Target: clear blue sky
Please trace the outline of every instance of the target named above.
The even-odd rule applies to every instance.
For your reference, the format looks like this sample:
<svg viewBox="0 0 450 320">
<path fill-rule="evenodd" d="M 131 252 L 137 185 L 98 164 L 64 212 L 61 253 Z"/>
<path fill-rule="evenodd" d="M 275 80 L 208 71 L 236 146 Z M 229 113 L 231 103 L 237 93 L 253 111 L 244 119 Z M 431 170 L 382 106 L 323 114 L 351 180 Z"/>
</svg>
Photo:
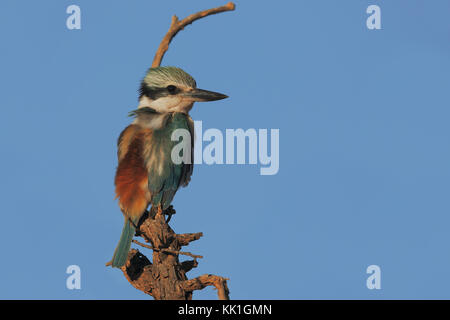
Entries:
<svg viewBox="0 0 450 320">
<path fill-rule="evenodd" d="M 256 165 L 197 165 L 190 186 L 179 191 L 173 203 L 178 212 L 171 224 L 177 233 L 202 231 L 206 235 L 185 250 L 206 256 L 189 276 L 211 273 L 228 276 L 232 299 L 367 299 L 450 298 L 450 123 L 450 2 L 445 0 L 419 1 L 340 0 L 266 1 L 236 1 L 237 10 L 200 20 L 183 30 L 174 40 L 162 64 L 180 66 L 196 78 L 198 87 L 228 93 L 229 99 L 193 107 L 192 118 L 203 121 L 204 128 L 276 128 L 280 129 L 280 170 L 276 176 L 261 176 Z M 2 221 L 0 228 L 1 265 L 0 298 L 31 299 L 145 299 L 149 298 L 132 287 L 118 270 L 104 267 L 119 240 L 123 219 L 114 197 L 113 181 L 116 165 L 116 138 L 130 120 L 126 114 L 137 106 L 137 88 L 174 13 L 180 17 L 227 1 L 61 1 L 0 1 L 0 78 L 2 114 L 0 118 L 0 194 Z M 66 7 L 72 3 L 82 7 L 82 30 L 66 29 Z M 366 7 L 372 3 L 381 6 L 382 30 L 366 29 Z M 82 290 L 66 290 L 66 267 L 73 264 L 81 266 Z M 366 289 L 366 268 L 374 263 L 382 268 L 381 290 Z M 195 298 L 216 299 L 214 289 L 195 292 Z"/>
</svg>

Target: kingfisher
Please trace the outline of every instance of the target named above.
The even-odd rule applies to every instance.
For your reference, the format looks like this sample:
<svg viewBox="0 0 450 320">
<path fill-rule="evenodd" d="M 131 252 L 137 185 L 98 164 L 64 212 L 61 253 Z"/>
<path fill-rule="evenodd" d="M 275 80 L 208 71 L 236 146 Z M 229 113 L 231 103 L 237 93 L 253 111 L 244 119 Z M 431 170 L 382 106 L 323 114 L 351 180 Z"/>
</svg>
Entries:
<svg viewBox="0 0 450 320">
<path fill-rule="evenodd" d="M 193 170 L 194 122 L 188 114 L 195 102 L 202 102 L 220 100 L 228 97 L 224 94 L 206 90 L 198 89 L 194 78 L 178 67 L 167 66 L 163 67 L 150 68 L 141 83 L 139 91 L 139 104 L 137 109 L 129 112 L 134 118 L 133 122 L 122 131 L 118 140 L 118 165 L 115 177 L 115 194 L 124 217 L 124 224 L 121 236 L 111 261 L 112 267 L 120 268 L 126 263 L 132 240 L 139 222 L 146 210 L 151 205 L 150 216 L 165 212 L 169 207 L 178 189 L 187 186 L 191 178 Z M 175 163 L 171 158 L 172 150 L 179 141 L 172 141 L 172 133 L 178 129 L 188 130 L 190 134 L 191 160 Z"/>
</svg>

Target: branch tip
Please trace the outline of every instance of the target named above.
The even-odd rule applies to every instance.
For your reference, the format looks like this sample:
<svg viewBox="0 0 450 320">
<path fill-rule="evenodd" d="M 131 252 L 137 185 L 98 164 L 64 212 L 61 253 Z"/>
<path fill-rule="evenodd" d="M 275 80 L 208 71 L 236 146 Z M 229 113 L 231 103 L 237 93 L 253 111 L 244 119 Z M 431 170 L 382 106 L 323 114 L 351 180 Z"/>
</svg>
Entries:
<svg viewBox="0 0 450 320">
<path fill-rule="evenodd" d="M 228 2 L 227 4 L 223 6 L 201 11 L 190 15 L 182 20 L 179 20 L 176 15 L 172 16 L 171 24 L 168 31 L 162 40 L 158 48 L 152 63 L 151 67 L 154 68 L 160 66 L 164 55 L 168 49 L 170 44 L 172 40 L 176 35 L 179 31 L 184 29 L 184 27 L 192 23 L 197 20 L 213 14 L 229 11 L 235 10 L 236 5 L 232 2 Z"/>
</svg>

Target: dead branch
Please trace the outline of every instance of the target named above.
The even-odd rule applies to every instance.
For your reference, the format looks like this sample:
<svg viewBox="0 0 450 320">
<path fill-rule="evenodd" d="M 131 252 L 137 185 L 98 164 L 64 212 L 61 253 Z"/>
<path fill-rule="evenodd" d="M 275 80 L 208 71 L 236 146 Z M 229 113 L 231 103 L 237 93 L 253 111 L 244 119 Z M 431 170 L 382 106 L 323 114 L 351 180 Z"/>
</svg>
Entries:
<svg viewBox="0 0 450 320">
<path fill-rule="evenodd" d="M 200 290 L 207 286 L 214 286 L 218 291 L 218 295 L 219 299 L 228 299 L 229 295 L 226 278 L 212 275 L 206 275 L 190 280 L 187 279 L 186 273 L 194 268 L 198 266 L 197 258 L 201 258 L 201 256 L 186 252 L 180 250 L 182 246 L 201 237 L 202 233 L 183 234 L 177 235 L 166 222 L 165 217 L 163 213 L 157 213 L 155 217 L 153 218 L 146 214 L 141 222 L 136 233 L 152 244 L 151 246 L 135 240 L 133 242 L 146 248 L 153 250 L 152 262 L 136 249 L 130 251 L 126 265 L 121 269 L 129 282 L 137 289 L 152 296 L 157 300 L 188 300 L 192 299 L 192 294 L 194 290 Z M 194 260 L 181 262 L 179 260 L 179 255 L 193 256 Z"/>
<path fill-rule="evenodd" d="M 158 48 L 152 63 L 152 68 L 160 66 L 164 55 L 167 51 L 172 40 L 176 35 L 180 31 L 184 29 L 188 25 L 199 19 L 203 18 L 207 16 L 227 11 L 232 11 L 235 9 L 235 5 L 232 1 L 223 6 L 202 11 L 190 15 L 182 20 L 179 20 L 176 15 L 173 16 L 170 27 L 167 33 L 162 40 Z"/>
<path fill-rule="evenodd" d="M 208 286 L 214 286 L 218 291 L 218 296 L 220 300 L 229 300 L 229 291 L 227 285 L 227 279 L 219 276 L 208 274 L 206 274 L 190 280 L 183 281 L 182 285 L 185 290 L 191 291 L 196 290 L 200 290 Z"/>
<path fill-rule="evenodd" d="M 202 231 L 198 233 L 191 233 L 181 234 L 177 234 L 177 239 L 179 242 L 181 246 L 186 246 L 191 242 L 200 239 L 203 235 Z"/>
</svg>

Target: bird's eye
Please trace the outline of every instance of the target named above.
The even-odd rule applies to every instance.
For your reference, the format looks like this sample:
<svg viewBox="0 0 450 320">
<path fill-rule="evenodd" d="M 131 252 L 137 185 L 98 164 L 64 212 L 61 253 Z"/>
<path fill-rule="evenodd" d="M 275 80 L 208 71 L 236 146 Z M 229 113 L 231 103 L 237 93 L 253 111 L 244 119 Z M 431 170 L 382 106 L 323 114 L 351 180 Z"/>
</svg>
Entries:
<svg viewBox="0 0 450 320">
<path fill-rule="evenodd" d="M 168 87 L 167 85 L 167 89 L 170 94 L 175 94 L 177 90 L 177 87 L 173 85 L 169 85 Z"/>
</svg>

